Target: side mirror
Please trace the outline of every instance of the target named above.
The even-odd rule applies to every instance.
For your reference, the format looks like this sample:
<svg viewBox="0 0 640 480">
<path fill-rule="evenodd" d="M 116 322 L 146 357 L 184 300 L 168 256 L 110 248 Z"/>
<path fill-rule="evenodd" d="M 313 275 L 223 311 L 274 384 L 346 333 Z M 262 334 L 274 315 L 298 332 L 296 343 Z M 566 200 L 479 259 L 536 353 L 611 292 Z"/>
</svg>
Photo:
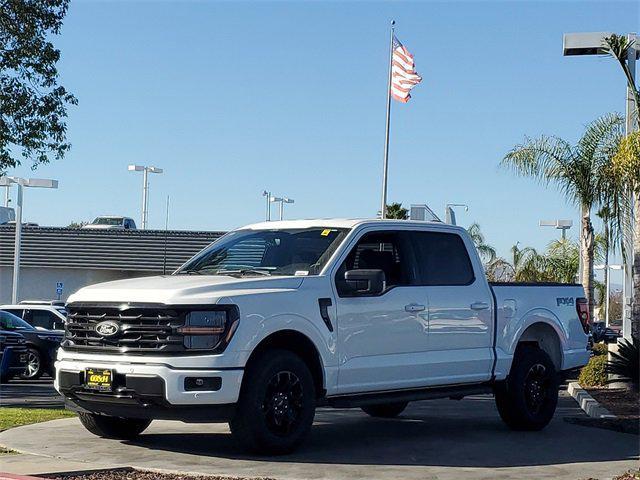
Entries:
<svg viewBox="0 0 640 480">
<path fill-rule="evenodd" d="M 386 280 L 383 270 L 375 269 L 360 269 L 358 270 L 352 270 L 345 272 L 345 281 L 349 288 L 352 292 L 361 295 L 376 295 L 381 293 L 384 291 Z"/>
</svg>

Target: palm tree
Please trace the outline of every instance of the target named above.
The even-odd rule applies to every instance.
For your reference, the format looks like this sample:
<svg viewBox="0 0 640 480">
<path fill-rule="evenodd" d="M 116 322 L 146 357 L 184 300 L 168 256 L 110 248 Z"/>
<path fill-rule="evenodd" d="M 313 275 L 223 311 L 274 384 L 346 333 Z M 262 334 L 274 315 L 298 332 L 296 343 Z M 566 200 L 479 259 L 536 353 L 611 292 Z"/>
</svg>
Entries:
<svg viewBox="0 0 640 480">
<path fill-rule="evenodd" d="M 624 138 L 613 160 L 613 169 L 620 181 L 626 193 L 625 198 L 633 200 L 623 205 L 626 212 L 626 218 L 634 218 L 633 249 L 633 295 L 631 323 L 631 333 L 634 338 L 640 338 L 640 131 L 636 131 Z"/>
<path fill-rule="evenodd" d="M 467 228 L 467 230 L 479 254 L 483 264 L 485 265 L 485 270 L 496 258 L 496 250 L 485 242 L 485 237 L 481 232 L 479 224 L 475 222 Z"/>
<path fill-rule="evenodd" d="M 589 304 L 589 311 L 593 316 L 594 294 L 593 272 L 594 258 L 594 231 L 591 220 L 591 210 L 599 204 L 605 185 L 611 179 L 603 177 L 605 168 L 610 162 L 618 146 L 622 134 L 623 118 L 616 114 L 609 114 L 598 119 L 588 125 L 582 137 L 575 146 L 560 138 L 543 136 L 536 139 L 526 139 L 523 145 L 518 145 L 505 155 L 501 164 L 512 169 L 516 174 L 536 178 L 544 184 L 554 184 L 574 203 L 580 208 L 581 220 L 580 242 L 582 255 L 583 267 L 580 274 Z"/>
<path fill-rule="evenodd" d="M 635 84 L 634 77 L 627 61 L 629 50 L 633 45 L 633 41 L 631 41 L 624 35 L 613 34 L 603 39 L 603 43 L 607 53 L 617 60 L 626 78 L 628 86 L 631 91 L 635 101 L 636 113 L 635 118 L 639 131 L 640 129 L 640 116 L 638 110 L 640 107 L 640 93 Z"/>
<path fill-rule="evenodd" d="M 393 204 L 387 205 L 386 218 L 390 219 L 394 219 L 407 220 L 408 218 L 408 209 L 402 207 L 402 204 L 398 202 L 394 202 Z"/>
</svg>

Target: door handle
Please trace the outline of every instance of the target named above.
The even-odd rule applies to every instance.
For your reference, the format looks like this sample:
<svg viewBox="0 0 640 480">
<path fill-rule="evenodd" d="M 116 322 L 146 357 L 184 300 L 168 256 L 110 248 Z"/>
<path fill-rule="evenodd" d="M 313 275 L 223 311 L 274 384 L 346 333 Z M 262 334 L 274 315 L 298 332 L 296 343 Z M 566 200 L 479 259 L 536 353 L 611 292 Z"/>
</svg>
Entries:
<svg viewBox="0 0 640 480">
<path fill-rule="evenodd" d="M 404 308 L 406 312 L 417 312 L 424 311 L 426 307 L 424 305 L 413 303 L 407 305 L 406 304 Z"/>
<path fill-rule="evenodd" d="M 471 304 L 470 307 L 473 310 L 485 310 L 489 308 L 489 304 L 485 302 L 475 302 Z"/>
</svg>

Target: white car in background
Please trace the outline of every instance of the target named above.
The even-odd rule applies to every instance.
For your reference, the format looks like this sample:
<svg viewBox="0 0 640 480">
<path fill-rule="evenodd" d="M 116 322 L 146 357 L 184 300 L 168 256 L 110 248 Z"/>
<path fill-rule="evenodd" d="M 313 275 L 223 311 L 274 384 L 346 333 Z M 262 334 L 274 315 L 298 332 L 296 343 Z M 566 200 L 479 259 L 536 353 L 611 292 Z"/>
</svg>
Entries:
<svg viewBox="0 0 640 480">
<path fill-rule="evenodd" d="M 50 301 L 25 301 L 17 304 L 0 305 L 0 310 L 6 311 L 15 315 L 22 319 L 37 329 L 49 330 L 64 331 L 67 316 L 67 312 L 62 302 Z"/>
<path fill-rule="evenodd" d="M 118 230 L 133 230 L 137 229 L 135 222 L 132 218 L 120 216 L 99 216 L 93 220 L 90 224 L 84 225 L 81 229 Z"/>
</svg>

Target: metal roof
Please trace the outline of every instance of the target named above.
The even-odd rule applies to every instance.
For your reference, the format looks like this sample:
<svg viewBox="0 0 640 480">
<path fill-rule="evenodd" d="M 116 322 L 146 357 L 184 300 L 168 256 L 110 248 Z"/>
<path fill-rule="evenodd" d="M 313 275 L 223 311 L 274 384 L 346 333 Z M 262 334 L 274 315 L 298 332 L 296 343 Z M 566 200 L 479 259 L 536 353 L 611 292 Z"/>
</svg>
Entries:
<svg viewBox="0 0 640 480">
<path fill-rule="evenodd" d="M 168 273 L 174 270 L 195 254 L 226 232 L 186 231 L 140 230 L 98 230 L 45 227 L 22 227 L 21 267 L 97 269 L 139 271 L 162 273 L 166 247 L 166 268 Z M 0 229 L 0 266 L 13 266 L 15 226 L 2 225 Z"/>
</svg>

